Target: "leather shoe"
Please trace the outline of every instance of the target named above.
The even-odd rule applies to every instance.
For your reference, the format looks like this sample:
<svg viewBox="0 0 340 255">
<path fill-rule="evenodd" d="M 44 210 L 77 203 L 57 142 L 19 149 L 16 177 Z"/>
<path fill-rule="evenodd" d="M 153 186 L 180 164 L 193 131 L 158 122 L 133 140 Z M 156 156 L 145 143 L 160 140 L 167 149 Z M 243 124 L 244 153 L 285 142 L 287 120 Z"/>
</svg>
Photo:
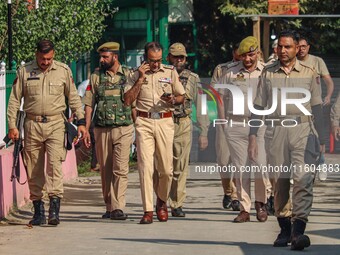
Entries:
<svg viewBox="0 0 340 255">
<path fill-rule="evenodd" d="M 168 212 L 166 202 L 162 201 L 161 199 L 157 198 L 156 206 L 156 210 L 157 218 L 160 222 L 166 222 L 168 219 Z"/>
<path fill-rule="evenodd" d="M 102 215 L 102 219 L 109 219 L 110 217 L 110 211 L 107 211 Z"/>
<path fill-rule="evenodd" d="M 128 217 L 129 216 L 122 211 L 123 210 L 117 209 L 113 211 L 110 214 L 110 219 L 113 220 L 126 220 Z"/>
<path fill-rule="evenodd" d="M 233 200 L 231 203 L 231 207 L 233 211 L 240 211 L 240 204 L 239 200 Z"/>
<path fill-rule="evenodd" d="M 232 201 L 231 196 L 227 195 L 224 195 L 222 203 L 223 207 L 223 208 L 227 209 L 231 208 L 231 203 Z"/>
<path fill-rule="evenodd" d="M 256 201 L 255 200 L 256 217 L 259 222 L 263 222 L 267 221 L 268 216 L 266 208 L 264 203 Z"/>
<path fill-rule="evenodd" d="M 171 211 L 172 216 L 175 217 L 185 217 L 185 213 L 182 209 L 182 207 L 177 207 L 179 208 L 173 208 Z"/>
<path fill-rule="evenodd" d="M 144 212 L 144 214 L 141 220 L 140 219 L 140 224 L 149 224 L 153 223 L 153 213 L 152 211 L 150 212 Z"/>
<path fill-rule="evenodd" d="M 241 211 L 237 217 L 235 218 L 233 222 L 236 223 L 241 223 L 248 222 L 250 221 L 250 217 L 248 212 L 244 211 Z"/>
</svg>

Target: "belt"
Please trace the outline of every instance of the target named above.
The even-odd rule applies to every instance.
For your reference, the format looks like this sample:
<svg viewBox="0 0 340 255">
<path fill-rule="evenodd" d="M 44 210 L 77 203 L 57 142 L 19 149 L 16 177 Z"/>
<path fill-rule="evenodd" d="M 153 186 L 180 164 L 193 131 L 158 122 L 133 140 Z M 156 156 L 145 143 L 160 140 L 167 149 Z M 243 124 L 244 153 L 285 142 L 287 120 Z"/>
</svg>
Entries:
<svg viewBox="0 0 340 255">
<path fill-rule="evenodd" d="M 137 111 L 137 116 L 146 118 L 157 119 L 168 118 L 172 117 L 172 112 L 149 112 Z"/>
<path fill-rule="evenodd" d="M 26 114 L 26 118 L 30 120 L 32 120 L 38 122 L 45 123 L 56 120 L 63 119 L 63 115 L 61 114 L 50 116 L 40 115 Z"/>
<path fill-rule="evenodd" d="M 181 121 L 187 120 L 189 117 L 187 114 L 186 116 L 178 117 L 175 116 L 173 117 L 174 123 L 178 123 L 177 124 Z"/>
<path fill-rule="evenodd" d="M 281 126 L 281 122 L 284 121 L 283 125 L 284 124 L 286 125 L 293 124 L 291 125 L 306 123 L 311 122 L 313 121 L 312 116 L 286 116 L 282 117 L 273 117 L 273 119 L 279 119 L 275 121 L 271 121 L 270 118 L 268 121 L 273 123 L 269 125 L 277 126 Z"/>
<path fill-rule="evenodd" d="M 228 122 L 230 120 L 237 122 L 241 122 L 248 121 L 249 119 L 249 117 L 241 115 L 228 115 L 227 118 Z"/>
</svg>

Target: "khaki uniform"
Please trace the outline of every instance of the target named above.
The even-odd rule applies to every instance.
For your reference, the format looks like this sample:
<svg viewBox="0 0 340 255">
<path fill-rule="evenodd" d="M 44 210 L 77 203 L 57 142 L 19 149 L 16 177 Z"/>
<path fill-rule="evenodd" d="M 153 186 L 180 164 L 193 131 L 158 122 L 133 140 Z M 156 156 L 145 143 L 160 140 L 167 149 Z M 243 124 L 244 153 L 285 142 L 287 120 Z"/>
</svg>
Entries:
<svg viewBox="0 0 340 255">
<path fill-rule="evenodd" d="M 309 67 L 296 60 L 295 66 L 289 74 L 284 71 L 279 61 L 266 67 L 261 76 L 261 83 L 257 91 L 257 95 L 254 104 L 264 107 L 272 105 L 272 90 L 274 87 L 278 88 L 278 106 L 275 112 L 266 118 L 273 119 L 296 119 L 300 117 L 299 124 L 294 127 L 289 127 L 275 126 L 272 130 L 272 136 L 269 145 L 271 149 L 268 157 L 270 166 L 288 167 L 288 171 L 278 171 L 277 176 L 276 185 L 274 194 L 275 215 L 278 217 L 292 217 L 293 220 L 298 219 L 306 222 L 311 209 L 313 197 L 313 174 L 309 171 L 305 171 L 305 167 L 309 168 L 305 163 L 305 152 L 308 136 L 312 133 L 316 134 L 313 124 L 310 117 L 306 116 L 294 105 L 287 105 L 287 116 L 281 116 L 281 88 L 287 87 L 304 88 L 311 92 L 311 100 L 303 104 L 306 109 L 311 113 L 311 107 L 315 105 L 322 104 L 318 82 L 316 73 Z M 293 188 L 292 207 L 289 198 L 291 173 L 289 171 L 293 171 L 292 175 L 294 182 Z M 304 97 L 301 93 L 293 94 L 289 92 L 289 98 L 296 99 Z"/>
<path fill-rule="evenodd" d="M 170 204 L 171 208 L 181 208 L 186 197 L 186 181 L 189 169 L 189 158 L 192 140 L 192 123 L 190 117 L 192 109 L 192 102 L 195 102 L 197 109 L 197 122 L 200 129 L 200 135 L 207 136 L 209 124 L 209 119 L 208 115 L 201 115 L 201 100 L 199 100 L 199 89 L 202 89 L 199 76 L 185 68 L 179 75 L 180 80 L 185 89 L 185 101 L 183 105 L 175 107 L 174 115 L 175 129 L 173 147 L 173 176 L 170 193 Z"/>
<path fill-rule="evenodd" d="M 252 165 L 249 161 L 247 152 L 248 146 L 248 140 L 250 128 L 247 123 L 250 118 L 251 114 L 247 106 L 247 100 L 244 101 L 245 115 L 241 116 L 240 115 L 236 116 L 233 115 L 233 100 L 232 96 L 227 96 L 231 92 L 224 90 L 226 96 L 230 99 L 227 102 L 227 110 L 225 118 L 228 120 L 228 125 L 226 125 L 225 130 L 226 141 L 230 150 L 231 160 L 237 171 L 234 176 L 237 191 L 238 199 L 241 205 L 241 211 L 250 212 L 251 204 L 250 182 L 251 176 L 251 172 L 249 171 L 244 172 L 242 167 Z M 256 94 L 255 92 L 259 81 L 259 77 L 264 67 L 262 63 L 258 61 L 256 69 L 254 71 L 250 72 L 245 68 L 242 61 L 229 65 L 225 75 L 221 78 L 222 84 L 231 84 L 237 86 L 244 93 L 244 98 L 248 98 L 248 88 L 252 88 L 253 92 L 253 98 L 255 98 Z M 257 136 L 258 152 L 258 158 L 256 164 L 258 171 L 254 171 L 255 185 L 255 201 L 266 203 L 267 201 L 266 187 L 268 180 L 267 175 L 263 173 L 261 166 L 266 166 L 266 156 L 264 140 L 264 134 L 266 127 L 265 125 L 260 128 Z M 244 119 L 246 124 L 243 124 Z"/>
<path fill-rule="evenodd" d="M 229 150 L 222 125 L 216 125 L 216 136 L 215 147 L 217 159 L 217 164 L 221 166 L 226 166 L 231 163 L 230 158 L 230 154 Z M 226 179 L 227 186 L 223 188 L 225 192 L 225 195 L 231 196 L 231 200 L 237 200 L 237 196 L 235 184 L 233 182 L 230 173 L 221 171 L 220 174 L 221 179 Z M 213 75 L 211 81 L 211 85 L 213 86 L 219 82 L 220 78 L 224 76 L 226 72 L 228 65 L 233 63 L 233 61 L 229 61 L 229 62 L 217 65 L 214 70 Z"/>
<path fill-rule="evenodd" d="M 132 124 L 128 125 L 121 125 L 99 126 L 94 117 L 94 129 L 96 153 L 100 167 L 103 197 L 108 211 L 112 211 L 118 209 L 123 210 L 126 204 L 125 195 L 128 183 L 129 161 L 130 151 L 133 140 L 133 135 L 134 129 Z M 94 107 L 98 93 L 98 88 L 100 85 L 100 73 L 97 69 L 91 76 L 90 81 L 90 85 L 86 91 L 83 103 L 88 106 Z M 116 74 L 109 71 L 105 72 L 105 77 L 108 82 L 108 86 L 125 86 L 130 74 L 130 70 L 127 68 L 120 65 Z M 106 94 L 113 90 L 106 90 Z M 122 92 L 126 89 L 122 88 Z"/>
<path fill-rule="evenodd" d="M 185 91 L 179 79 L 178 73 L 173 66 L 161 65 L 157 72 L 147 72 L 146 76 L 136 100 L 137 118 L 135 124 L 138 161 L 138 166 L 140 177 L 141 192 L 144 211 L 153 211 L 153 176 L 155 172 L 154 190 L 157 196 L 163 201 L 167 202 L 171 184 L 173 172 L 173 152 L 174 124 L 171 113 L 174 109 L 173 106 L 161 100 L 162 93 L 171 93 L 176 96 L 185 94 Z M 132 74 L 131 80 L 129 83 L 132 87 L 139 77 L 138 70 Z"/>
<path fill-rule="evenodd" d="M 330 74 L 326 65 L 323 59 L 319 57 L 309 54 L 308 53 L 307 59 L 303 61 L 301 59 L 300 62 L 310 67 L 316 71 L 316 73 L 322 77 Z"/>
<path fill-rule="evenodd" d="M 331 114 L 330 114 L 332 126 L 338 127 L 339 125 L 340 127 L 340 93 L 339 93 L 334 104 L 333 105 L 331 109 Z"/>
<path fill-rule="evenodd" d="M 68 99 L 68 102 L 71 110 L 76 113 L 78 119 L 84 118 L 84 113 L 82 109 L 82 105 L 75 86 L 70 69 L 67 65 L 54 60 L 49 68 L 44 74 L 39 68 L 36 61 L 32 61 L 19 68 L 11 93 L 7 110 L 9 129 L 16 128 L 16 122 L 17 110 L 20 108 L 21 98 L 24 98 L 23 110 L 25 111 L 26 115 L 24 126 L 24 153 L 23 160 L 27 168 L 29 189 L 30 189 L 30 199 L 33 201 L 42 199 L 42 191 L 46 181 L 46 190 L 49 196 L 56 196 L 62 199 L 63 193 L 63 184 L 62 161 L 64 161 L 66 156 L 65 141 L 65 123 L 66 119 L 63 112 L 66 110 L 65 95 Z M 44 170 L 45 162 L 45 153 L 47 154 L 46 169 L 46 179 Z"/>
</svg>

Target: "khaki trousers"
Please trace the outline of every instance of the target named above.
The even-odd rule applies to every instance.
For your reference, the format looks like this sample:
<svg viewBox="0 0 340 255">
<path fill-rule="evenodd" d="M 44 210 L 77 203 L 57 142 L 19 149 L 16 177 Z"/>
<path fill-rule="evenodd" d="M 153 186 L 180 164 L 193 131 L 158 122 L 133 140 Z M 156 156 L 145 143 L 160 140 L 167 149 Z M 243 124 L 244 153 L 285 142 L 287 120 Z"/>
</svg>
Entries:
<svg viewBox="0 0 340 255">
<path fill-rule="evenodd" d="M 138 166 L 140 178 L 141 193 L 144 211 L 153 211 L 153 188 L 156 194 L 162 201 L 167 202 L 172 181 L 173 171 L 173 150 L 174 128 L 173 118 L 153 119 L 138 117 L 135 123 L 136 131 L 136 138 L 137 148 Z"/>
<path fill-rule="evenodd" d="M 44 186 L 49 196 L 55 196 L 61 198 L 63 197 L 63 182 L 62 161 L 64 161 L 66 157 L 66 150 L 64 145 L 65 137 L 65 121 L 61 116 L 60 120 L 57 120 L 45 123 L 36 122 L 26 118 L 24 125 L 24 141 L 23 160 L 27 168 L 28 178 L 28 182 L 30 193 L 30 198 L 32 201 L 41 199 L 43 195 L 42 191 Z M 47 157 L 46 164 L 46 179 L 45 176 L 45 152 Z"/>
<path fill-rule="evenodd" d="M 305 150 L 308 136 L 313 128 L 314 134 L 316 132 L 310 123 L 303 123 L 293 127 L 285 127 L 277 126 L 274 131 L 273 138 L 270 143 L 271 148 L 269 156 L 269 164 L 275 166 L 283 166 L 287 171 L 280 171 L 276 173 L 276 183 L 274 195 L 274 199 L 275 213 L 276 217 L 292 217 L 292 220 L 299 219 L 306 222 L 311 210 L 313 199 L 313 179 L 314 175 L 304 161 Z M 292 204 L 290 200 L 290 179 L 291 175 L 294 181 L 292 195 Z"/>
<path fill-rule="evenodd" d="M 217 164 L 220 166 L 226 166 L 230 164 L 231 163 L 230 154 L 224 131 L 223 125 L 216 125 L 216 138 L 215 145 L 217 160 Z M 232 179 L 232 173 L 225 172 L 221 171 L 220 176 L 222 181 L 222 185 L 224 192 L 225 195 L 231 196 L 232 200 L 237 200 L 237 192 L 236 187 Z"/>
<path fill-rule="evenodd" d="M 180 118 L 178 123 L 175 123 L 174 139 L 173 144 L 173 177 L 169 196 L 170 204 L 171 208 L 175 208 L 182 207 L 186 197 L 186 182 L 189 170 L 189 159 L 191 147 L 192 139 L 192 126 L 191 119 L 188 117 L 184 118 Z"/>
<path fill-rule="evenodd" d="M 248 141 L 250 128 L 248 126 L 244 127 L 243 124 L 239 124 L 233 123 L 233 126 L 226 125 L 225 129 L 232 162 L 237 171 L 234 175 L 234 179 L 236 184 L 237 193 L 241 206 L 241 211 L 250 212 L 251 206 L 251 192 L 250 188 L 251 182 L 251 172 L 253 172 L 255 181 L 255 201 L 267 203 L 266 186 L 268 179 L 267 175 L 263 172 L 261 166 L 266 166 L 266 159 L 264 139 L 265 126 L 261 127 L 258 132 L 257 138 L 258 154 L 257 162 L 255 163 L 250 162 L 248 158 Z M 252 166 L 257 166 L 256 171 L 251 171 L 245 166 Z"/>
<path fill-rule="evenodd" d="M 118 209 L 124 210 L 126 202 L 125 198 L 128 182 L 129 160 L 131 146 L 133 141 L 133 136 L 134 128 L 132 124 L 128 126 L 114 127 L 95 127 L 94 132 L 96 144 L 96 154 L 100 167 L 102 186 L 102 192 L 107 211 L 112 211 Z"/>
</svg>

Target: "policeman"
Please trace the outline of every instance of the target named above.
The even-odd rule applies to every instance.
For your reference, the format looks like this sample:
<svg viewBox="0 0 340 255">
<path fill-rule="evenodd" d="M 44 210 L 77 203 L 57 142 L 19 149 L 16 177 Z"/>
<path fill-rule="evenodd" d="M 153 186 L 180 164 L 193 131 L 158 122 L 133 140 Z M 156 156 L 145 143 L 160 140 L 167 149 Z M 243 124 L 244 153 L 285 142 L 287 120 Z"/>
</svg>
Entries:
<svg viewBox="0 0 340 255">
<path fill-rule="evenodd" d="M 124 92 L 129 76 L 130 70 L 120 64 L 118 58 L 119 44 L 115 42 L 107 42 L 100 46 L 97 50 L 100 56 L 100 67 L 91 75 L 90 84 L 87 88 L 84 99 L 86 119 L 87 123 L 86 127 L 89 131 L 92 113 L 94 114 L 94 132 L 96 144 L 96 153 L 98 157 L 100 168 L 102 184 L 102 190 L 104 201 L 106 205 L 106 212 L 101 218 L 110 218 L 113 220 L 124 220 L 128 217 L 123 211 L 125 204 L 125 194 L 127 189 L 128 181 L 129 161 L 130 149 L 133 139 L 134 128 L 131 113 L 131 107 L 124 106 Z M 90 144 L 90 140 L 87 139 L 85 143 Z M 92 109 L 96 109 L 94 113 Z"/>
<path fill-rule="evenodd" d="M 192 110 L 192 101 L 197 105 L 197 122 L 200 129 L 200 133 L 198 141 L 200 150 L 204 150 L 208 145 L 208 138 L 207 138 L 209 123 L 209 116 L 201 114 L 201 100 L 199 100 L 199 90 L 202 90 L 200 79 L 198 75 L 185 68 L 187 54 L 184 45 L 180 43 L 174 43 L 169 48 L 169 53 L 166 60 L 171 64 L 174 65 L 179 75 L 180 80 L 185 89 L 185 100 L 183 104 L 177 105 L 176 104 L 173 117 L 175 125 L 175 130 L 173 150 L 173 176 L 170 194 L 170 203 L 172 216 L 177 217 L 185 217 L 185 213 L 182 208 L 186 195 L 186 181 L 189 169 L 189 157 L 191 148 L 192 124 L 190 117 Z"/>
<path fill-rule="evenodd" d="M 333 106 L 332 105 L 331 114 L 330 113 L 331 120 L 332 132 L 336 140 L 338 141 L 340 137 L 340 93 L 339 93 L 335 102 Z"/>
<path fill-rule="evenodd" d="M 259 158 L 254 162 L 249 161 L 247 152 L 248 144 L 248 137 L 250 128 L 248 122 L 251 114 L 248 108 L 247 100 L 245 100 L 244 110 L 245 109 L 244 115 L 236 115 L 234 107 L 235 105 L 233 97 L 229 91 L 224 90 L 226 98 L 229 98 L 227 107 L 227 111 L 223 114 L 224 105 L 222 104 L 219 118 L 229 121 L 225 127 L 226 141 L 229 147 L 232 164 L 236 167 L 237 171 L 234 176 L 237 191 L 238 199 L 241 205 L 241 210 L 239 214 L 234 220 L 234 222 L 243 223 L 250 220 L 249 214 L 251 206 L 250 181 L 251 175 L 251 171 L 243 172 L 243 167 L 252 164 L 257 171 L 254 171 L 255 187 L 255 205 L 257 220 L 263 222 L 267 220 L 267 212 L 265 206 L 267 199 L 266 191 L 267 177 L 262 170 L 262 166 L 266 166 L 266 156 L 264 142 L 264 134 L 266 126 L 264 124 L 260 129 L 257 137 L 257 141 L 259 145 Z M 233 63 L 228 66 L 226 71 L 219 81 L 220 84 L 232 84 L 243 92 L 244 98 L 248 98 L 248 91 L 253 90 L 252 97 L 255 98 L 258 79 L 265 65 L 258 59 L 258 43 L 256 38 L 251 35 L 242 40 L 239 46 L 238 51 L 241 61 Z"/>
<path fill-rule="evenodd" d="M 273 112 L 266 119 L 275 119 L 269 123 L 274 126 L 273 135 L 270 141 L 269 164 L 281 169 L 278 173 L 274 195 L 275 203 L 275 212 L 281 231 L 274 243 L 276 247 L 286 246 L 291 242 L 291 250 L 302 250 L 310 245 L 310 240 L 304 233 L 311 209 L 313 197 L 313 174 L 310 170 L 309 166 L 316 163 L 315 155 L 318 155 L 318 145 L 317 132 L 319 135 L 320 143 L 324 144 L 321 99 L 317 76 L 313 69 L 301 62 L 296 58 L 299 48 L 298 44 L 299 38 L 295 31 L 287 30 L 281 32 L 278 39 L 278 53 L 279 61 L 275 62 L 264 69 L 254 102 L 254 109 L 263 110 L 266 106 L 273 108 Z M 252 160 L 256 160 L 257 148 L 256 140 L 257 128 L 251 127 L 249 139 L 249 156 Z M 281 101 L 281 97 L 287 96 L 282 93 L 292 88 L 299 89 L 300 93 L 288 93 L 287 98 L 302 103 L 286 105 L 286 112 L 280 106 L 285 105 L 285 101 Z M 292 207 L 290 203 L 290 171 L 293 171 L 293 180 Z M 310 100 L 305 101 L 306 91 L 310 91 Z M 313 123 L 310 112 L 314 115 L 314 128 Z M 276 102 L 279 107 L 271 107 Z M 254 114 L 251 119 L 259 119 Z M 272 98 L 277 93 L 278 98 Z"/>
<path fill-rule="evenodd" d="M 132 76 L 130 84 L 133 87 L 125 93 L 125 105 L 130 106 L 136 99 L 137 118 L 135 124 L 138 161 L 138 165 L 144 214 L 140 222 L 142 224 L 149 224 L 153 222 L 153 184 L 155 192 L 157 196 L 156 209 L 157 217 L 159 221 L 164 222 L 168 220 L 167 202 L 172 180 L 173 168 L 173 153 L 174 123 L 172 117 L 175 105 L 183 104 L 185 91 L 179 80 L 178 74 L 174 67 L 162 64 L 162 46 L 157 42 L 150 42 L 145 45 L 145 53 L 144 57 L 145 61 Z M 153 178 L 155 170 L 158 176 L 153 183 Z"/>
<path fill-rule="evenodd" d="M 231 178 L 231 173 L 224 172 L 220 172 L 220 174 L 224 196 L 222 202 L 222 206 L 226 209 L 232 208 L 235 211 L 240 211 L 240 206 L 239 201 L 237 197 L 236 187 Z M 231 163 L 230 158 L 230 154 L 226 140 L 222 125 L 216 125 L 216 136 L 215 147 L 217 158 L 217 164 L 220 166 L 226 166 Z M 239 45 L 238 43 L 234 45 L 232 53 L 233 57 L 232 61 L 217 65 L 214 70 L 213 75 L 211 81 L 211 85 L 214 86 L 220 79 L 225 73 L 229 64 L 239 61 L 240 57 L 238 56 L 237 51 Z M 217 105 L 219 112 L 222 105 Z M 223 105 L 226 106 L 227 104 Z"/>
<path fill-rule="evenodd" d="M 327 91 L 326 97 L 324 99 L 323 105 L 329 105 L 331 100 L 331 98 L 334 88 L 334 84 L 327 67 L 323 59 L 319 57 L 309 54 L 310 46 L 309 40 L 306 36 L 302 35 L 300 35 L 299 44 L 299 51 L 297 57 L 300 61 L 314 69 L 317 73 L 324 81 L 326 85 Z"/>
<path fill-rule="evenodd" d="M 278 59 L 277 53 L 278 39 L 275 39 L 273 43 L 272 44 L 272 49 L 273 51 L 271 55 L 269 56 L 267 61 L 266 64 L 270 64 L 274 62 Z"/>
<path fill-rule="evenodd" d="M 24 137 L 25 139 L 23 159 L 25 165 L 27 169 L 30 198 L 33 202 L 34 208 L 34 214 L 33 218 L 29 223 L 33 225 L 41 225 L 46 223 L 42 189 L 43 191 L 44 184 L 50 200 L 48 222 L 51 225 L 58 225 L 60 222 L 59 218 L 60 200 L 63 196 L 63 184 L 62 161 L 64 161 L 66 156 L 65 139 L 65 119 L 64 112 L 66 108 L 65 97 L 67 97 L 70 108 L 76 115 L 78 119 L 78 136 L 86 137 L 87 133 L 85 127 L 84 113 L 82 109 L 82 105 L 75 86 L 70 69 L 67 65 L 54 60 L 54 44 L 49 40 L 42 40 L 37 43 L 36 60 L 30 62 L 19 68 L 11 93 L 7 110 L 9 131 L 9 138 L 16 140 L 19 136 L 19 132 L 16 126 L 16 118 L 22 98 L 24 98 L 23 110 L 25 111 L 26 115 L 24 126 Z M 47 154 L 46 177 L 44 168 L 45 164 L 45 153 Z"/>
</svg>

